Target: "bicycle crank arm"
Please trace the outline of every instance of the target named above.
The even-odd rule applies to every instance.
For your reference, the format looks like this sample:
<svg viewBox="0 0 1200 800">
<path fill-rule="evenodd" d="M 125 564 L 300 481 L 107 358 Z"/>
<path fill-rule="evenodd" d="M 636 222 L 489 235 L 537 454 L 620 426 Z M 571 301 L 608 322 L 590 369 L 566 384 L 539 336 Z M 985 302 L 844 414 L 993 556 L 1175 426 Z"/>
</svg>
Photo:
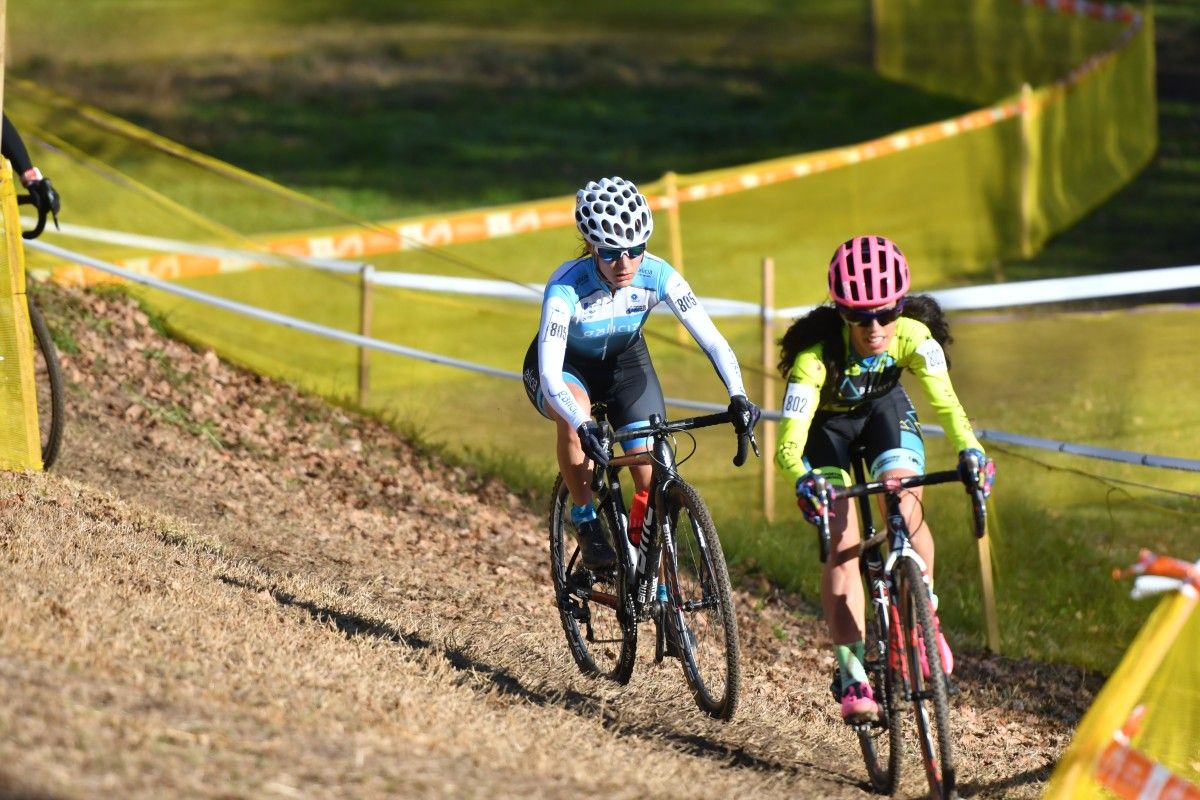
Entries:
<svg viewBox="0 0 1200 800">
<path fill-rule="evenodd" d="M 591 587 L 590 582 L 580 580 L 580 574 L 572 575 L 566 590 L 569 594 L 581 600 L 609 607 L 614 609 L 618 608 L 618 597 L 614 594 L 598 590 Z"/>
</svg>

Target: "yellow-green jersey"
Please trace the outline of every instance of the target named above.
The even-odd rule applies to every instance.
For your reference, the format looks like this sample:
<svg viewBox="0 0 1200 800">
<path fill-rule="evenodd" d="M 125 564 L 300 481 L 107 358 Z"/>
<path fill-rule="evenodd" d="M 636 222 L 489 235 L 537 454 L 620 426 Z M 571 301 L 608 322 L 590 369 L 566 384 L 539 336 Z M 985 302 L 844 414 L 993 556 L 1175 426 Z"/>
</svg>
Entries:
<svg viewBox="0 0 1200 800">
<path fill-rule="evenodd" d="M 813 467 L 834 465 L 805 464 L 804 454 L 812 423 L 817 414 L 851 414 L 864 405 L 883 398 L 895 389 L 905 368 L 916 376 L 949 437 L 958 452 L 968 448 L 982 449 L 952 386 L 945 352 L 924 323 L 908 317 L 900 317 L 896 323 L 896 331 L 884 353 L 862 357 L 853 352 L 847 327 L 842 327 L 843 347 L 846 354 L 842 379 L 839 386 L 826 386 L 827 371 L 823 361 L 823 344 L 818 343 L 798 353 L 791 368 L 782 410 L 776 461 L 793 483 Z M 919 429 L 913 433 L 919 438 Z"/>
</svg>

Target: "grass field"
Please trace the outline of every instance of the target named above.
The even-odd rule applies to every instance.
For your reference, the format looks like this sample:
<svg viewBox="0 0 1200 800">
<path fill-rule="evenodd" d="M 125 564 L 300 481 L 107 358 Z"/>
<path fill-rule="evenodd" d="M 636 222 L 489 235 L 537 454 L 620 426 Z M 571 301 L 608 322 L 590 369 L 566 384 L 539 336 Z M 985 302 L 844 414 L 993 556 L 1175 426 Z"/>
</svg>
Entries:
<svg viewBox="0 0 1200 800">
<path fill-rule="evenodd" d="M 1001 466 L 991 534 L 995 550 L 1001 629 L 1006 652 L 1110 668 L 1150 608 L 1122 600 L 1125 588 L 1106 578 L 1112 567 L 1134 560 L 1139 546 L 1186 553 L 1193 544 L 1198 503 L 1191 475 L 1068 457 L 1021 448 L 989 446 Z M 1195 323 L 1195 309 L 1163 308 L 1142 314 L 1120 311 L 1004 320 L 958 316 L 952 353 L 960 396 L 979 428 L 1190 458 L 1200 444 L 1200 412 L 1189 393 L 1173 391 L 1179 375 L 1187 375 L 1192 357 L 1188 341 L 1177 332 Z M 518 382 L 477 376 L 440 366 L 376 355 L 372 359 L 373 406 L 469 464 L 498 472 L 540 504 L 554 474 L 552 427 L 534 414 Z M 812 536 L 791 507 L 789 487 L 777 484 L 776 524 L 765 523 L 760 508 L 761 465 L 735 470 L 728 465 L 734 442 L 726 430 L 699 433 L 700 452 L 682 471 L 701 488 L 721 523 L 728 552 L 742 574 L 758 573 L 812 595 L 817 574 Z M 515 372 L 536 323 L 537 306 L 516 303 L 422 302 L 412 297 L 377 304 L 381 338 Z M 353 400 L 357 378 L 353 348 L 313 337 L 299 338 L 269 324 L 246 326 L 227 314 L 157 297 L 150 304 L 165 311 L 172 326 L 189 334 L 204 331 L 203 342 L 256 369 L 284 376 L 313 391 Z M 952 488 L 930 490 L 927 510 L 939 540 L 939 585 L 945 601 L 943 614 L 965 645 L 984 645 L 975 545 L 967 533 L 967 500 Z M 319 293 L 262 271 L 222 280 L 222 293 L 254 299 L 269 295 L 303 317 L 351 329 L 357 312 L 357 290 L 327 277 Z M 656 321 L 650 346 L 668 395 L 721 402 L 720 383 L 697 348 L 677 346 L 671 324 Z M 755 324 L 727 321 L 721 327 L 749 366 L 760 334 Z M 929 439 L 930 465 L 950 465 L 954 457 L 942 439 Z M 923 420 L 936 421 L 917 394 Z M 483 339 L 460 335 L 466 329 L 487 332 Z M 289 303 L 288 286 L 299 287 L 302 295 Z M 1113 386 L 1138 386 L 1138 392 L 1112 392 Z M 1097 625 L 1113 635 L 1098 643 Z"/>
<path fill-rule="evenodd" d="M 114 0 L 67 15 L 30 3 L 12 9 L 14 70 L 249 169 L 371 217 L 503 202 L 563 193 L 585 177 L 637 167 L 636 179 L 657 177 L 664 169 L 699 170 L 863 139 L 965 110 L 965 104 L 880 80 L 868 68 L 864 3 L 814 4 L 798 11 L 757 3 L 698 5 L 662 33 L 663 10 L 648 4 L 614 5 L 601 30 L 569 12 L 517 4 L 507 17 L 490 4 L 416 5 L 400 20 L 383 3 L 365 3 L 331 18 L 329 3 L 217 5 L 219 24 L 198 34 L 185 21 L 210 14 L 200 2 L 144 7 L 118 45 L 89 33 L 125 6 Z M 1145 545 L 1192 556 L 1197 501 L 1132 487 L 1120 491 L 1076 471 L 1192 492 L 1186 476 L 1019 451 L 1001 452 L 994 532 L 1005 651 L 1108 669 L 1149 608 L 1122 600 L 1122 588 L 1103 577 Z M 1200 450 L 1194 359 L 1182 331 L 1195 325 L 1194 309 L 1156 313 L 1034 317 L 1003 321 L 956 319 L 955 377 L 964 402 L 980 427 L 1188 457 Z M 1200 256 L 1200 233 L 1189 212 L 1200 204 L 1200 114 L 1192 63 L 1200 15 L 1189 4 L 1158 4 L 1163 92 L 1160 154 L 1140 178 L 1032 260 L 992 266 L 1008 279 L 1192 263 Z M 518 385 L 375 356 L 373 387 L 381 412 L 466 460 L 499 470 L 524 488 L 545 490 L 552 474 L 549 426 L 536 420 Z M 383 339 L 516 371 L 536 322 L 537 306 L 388 292 L 380 296 L 374 333 Z M 738 568 L 811 593 L 814 573 L 811 537 L 781 498 L 774 527 L 744 512 L 758 485 L 758 473 L 728 468 L 732 438 L 710 432 L 684 473 L 700 484 L 718 516 Z M 350 397 L 356 379 L 352 349 L 256 325 L 160 297 L 150 299 L 171 325 L 237 359 L 335 397 Z M 277 270 L 194 284 L 354 330 L 358 297 L 354 284 L 322 275 Z M 982 643 L 972 544 L 961 534 L 965 502 L 944 490 L 929 507 L 941 544 L 939 591 L 950 627 L 971 646 Z M 719 401 L 718 383 L 695 347 L 677 348 L 672 326 L 655 323 L 652 350 L 669 395 Z M 464 247 L 460 264 L 436 263 L 428 252 L 381 265 L 468 275 L 478 268 L 524 280 L 542 279 L 550 266 L 521 259 L 522 242 L 510 240 L 494 249 Z M 746 363 L 757 361 L 758 328 L 747 321 L 721 324 Z M 569 231 L 551 231 L 539 240 L 560 239 L 563 259 L 575 249 Z M 757 278 L 716 293 L 754 298 Z M 637 48 L 638 59 L 613 67 L 612 53 Z M 24 35 L 40 12 L 46 35 Z M 799 293 L 780 302 L 816 300 Z"/>
</svg>

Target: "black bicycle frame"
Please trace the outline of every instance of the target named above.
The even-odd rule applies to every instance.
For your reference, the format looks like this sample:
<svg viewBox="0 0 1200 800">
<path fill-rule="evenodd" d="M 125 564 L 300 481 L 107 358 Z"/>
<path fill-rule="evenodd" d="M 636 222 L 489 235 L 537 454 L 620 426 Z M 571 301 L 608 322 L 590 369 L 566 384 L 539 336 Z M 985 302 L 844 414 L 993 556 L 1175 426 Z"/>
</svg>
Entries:
<svg viewBox="0 0 1200 800">
<path fill-rule="evenodd" d="M 879 621 L 884 641 L 888 639 L 890 624 L 889 614 L 890 590 L 881 548 L 878 544 L 871 546 L 864 546 L 875 539 L 876 533 L 869 497 L 864 494 L 856 498 L 858 506 L 863 545 L 860 554 L 860 570 L 867 584 L 870 602 L 876 607 L 876 617 Z M 865 469 L 861 458 L 855 458 L 853 467 L 856 485 L 865 483 Z"/>
<path fill-rule="evenodd" d="M 614 457 L 604 471 L 604 484 L 621 528 L 619 544 L 630 568 L 627 572 L 628 585 L 622 588 L 632 598 L 637 620 L 641 622 L 658 615 L 656 590 L 663 547 L 674 547 L 673 531 L 664 510 L 668 507 L 667 498 L 673 484 L 681 479 L 676 470 L 675 454 L 669 441 L 670 434 L 730 422 L 730 413 L 725 412 L 667 423 L 658 415 L 651 415 L 649 427 L 616 433 L 609 437 L 612 443 L 642 438 L 652 438 L 648 459 L 646 453 Z M 639 544 L 636 549 L 629 543 L 627 513 L 620 486 L 619 472 L 622 467 L 639 465 L 649 463 L 652 468 L 649 496 Z M 704 547 L 702 539 L 698 546 Z"/>
</svg>

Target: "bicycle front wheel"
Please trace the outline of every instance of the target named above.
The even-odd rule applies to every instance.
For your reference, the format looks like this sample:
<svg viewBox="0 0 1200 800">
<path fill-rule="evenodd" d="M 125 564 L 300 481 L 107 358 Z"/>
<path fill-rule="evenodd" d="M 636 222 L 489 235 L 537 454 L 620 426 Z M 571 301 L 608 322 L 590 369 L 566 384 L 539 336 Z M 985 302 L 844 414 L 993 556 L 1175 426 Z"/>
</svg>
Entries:
<svg viewBox="0 0 1200 800">
<path fill-rule="evenodd" d="M 738 635 L 727 566 L 711 515 L 697 491 L 681 480 L 672 484 L 667 494 L 667 517 L 675 547 L 664 547 L 668 601 L 665 616 L 666 633 L 682 661 L 684 673 L 698 706 L 712 717 L 727 720 L 732 718 L 737 707 L 740 678 Z"/>
<path fill-rule="evenodd" d="M 924 764 L 932 799 L 941 800 L 954 797 L 956 779 L 949 722 L 949 703 L 946 677 L 944 673 L 934 631 L 934 617 L 928 589 L 915 562 L 907 558 L 901 558 L 898 567 L 897 585 L 901 634 L 900 642 L 904 650 L 908 690 L 913 705 Z"/>
<path fill-rule="evenodd" d="M 628 683 L 632 674 L 636 649 L 636 621 L 631 609 L 631 600 L 625 587 L 627 570 L 625 548 L 617 547 L 619 556 L 616 568 L 596 573 L 583 569 L 573 526 L 569 523 L 571 502 L 570 495 L 560 474 L 555 484 L 549 517 L 551 574 L 561 621 L 572 656 L 583 673 L 608 678 L 622 684 Z M 607 506 L 602 505 L 598 511 L 604 533 L 612 540 L 620 529 Z"/>
<path fill-rule="evenodd" d="M 35 383 L 41 454 L 44 469 L 48 470 L 57 459 L 61 445 L 65 416 L 65 405 L 63 379 L 57 355 L 48 326 L 37 307 L 31 301 L 27 306 L 35 340 L 34 357 Z"/>
<path fill-rule="evenodd" d="M 888 644 L 888 629 L 885 620 L 880 619 L 878 606 L 870 599 L 867 608 L 864 667 L 879 707 L 878 720 L 860 725 L 855 728 L 871 783 L 875 791 L 884 794 L 891 794 L 899 784 L 903 751 L 903 731 L 897 700 L 897 689 L 900 684 L 900 676 L 893 671 Z"/>
</svg>

